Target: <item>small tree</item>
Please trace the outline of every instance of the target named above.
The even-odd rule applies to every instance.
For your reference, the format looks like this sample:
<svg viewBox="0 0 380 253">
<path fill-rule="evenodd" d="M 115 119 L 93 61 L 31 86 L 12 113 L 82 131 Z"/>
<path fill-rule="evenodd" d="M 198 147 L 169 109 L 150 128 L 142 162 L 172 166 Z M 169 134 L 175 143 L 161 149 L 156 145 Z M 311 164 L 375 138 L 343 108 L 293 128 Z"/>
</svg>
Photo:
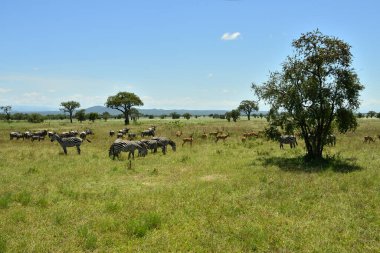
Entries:
<svg viewBox="0 0 380 253">
<path fill-rule="evenodd" d="M 103 112 L 101 116 L 104 120 L 105 121 L 107 121 L 110 117 L 111 116 L 109 112 L 105 111 L 106 112 Z"/>
<path fill-rule="evenodd" d="M 79 110 L 75 113 L 75 118 L 82 123 L 82 122 L 86 120 L 86 117 L 85 110 L 83 109 Z"/>
<path fill-rule="evenodd" d="M 380 112 L 376 114 L 376 117 L 380 119 Z"/>
<path fill-rule="evenodd" d="M 234 122 L 238 121 L 236 120 L 239 119 L 240 115 L 240 110 L 236 109 L 235 109 L 231 111 L 231 117 Z"/>
<path fill-rule="evenodd" d="M 374 111 L 370 111 L 367 113 L 367 117 L 368 117 L 372 118 L 376 116 L 376 112 Z"/>
<path fill-rule="evenodd" d="M 93 122 L 97 119 L 99 118 L 99 114 L 95 112 L 92 112 L 88 114 L 88 119 Z"/>
<path fill-rule="evenodd" d="M 179 119 L 181 115 L 176 112 L 173 112 L 168 115 L 171 116 L 172 119 Z"/>
<path fill-rule="evenodd" d="M 161 116 L 160 114 L 160 119 L 164 119 L 168 116 L 164 114 L 163 114 Z"/>
<path fill-rule="evenodd" d="M 0 108 L 3 112 L 5 115 L 5 119 L 8 121 L 10 121 L 11 117 L 11 114 L 12 106 L 8 105 L 6 106 L 1 106 Z"/>
<path fill-rule="evenodd" d="M 66 113 L 70 114 L 69 115 L 70 121 L 72 123 L 73 114 L 75 110 L 76 109 L 80 107 L 80 103 L 75 101 L 69 101 L 65 102 L 61 102 L 61 105 L 59 105 L 63 107 L 59 109 Z"/>
<path fill-rule="evenodd" d="M 283 64 L 282 71 L 270 73 L 269 80 L 261 86 L 251 85 L 258 97 L 268 102 L 271 108 L 267 117 L 271 125 L 284 127 L 285 123 L 290 123 L 300 130 L 305 142 L 308 158 L 322 158 L 323 149 L 328 135 L 332 133 L 333 122 L 336 122 L 337 129 L 342 133 L 355 129 L 357 124 L 354 112 L 359 106 L 359 92 L 364 88 L 359 81 L 357 75 L 351 66 L 352 58 L 349 45 L 338 38 L 326 36 L 317 30 L 304 34 L 292 44 L 295 50 L 295 54 L 288 57 Z"/>
<path fill-rule="evenodd" d="M 249 121 L 252 111 L 257 111 L 259 110 L 258 103 L 254 101 L 247 100 L 243 100 L 238 107 L 238 110 L 242 111 L 247 115 L 248 119 Z"/>
<path fill-rule="evenodd" d="M 363 118 L 363 113 L 360 113 L 360 111 L 357 115 L 358 118 Z"/>
<path fill-rule="evenodd" d="M 189 113 L 185 113 L 182 115 L 185 119 L 189 120 L 190 119 L 192 115 Z"/>
<path fill-rule="evenodd" d="M 107 102 L 104 104 L 109 108 L 115 109 L 123 113 L 125 125 L 129 124 L 129 115 L 131 110 L 133 106 L 140 106 L 144 105 L 140 98 L 135 94 L 134 93 L 124 92 L 120 92 L 114 96 L 112 96 L 108 97 Z"/>
<path fill-rule="evenodd" d="M 231 112 L 226 112 L 225 115 L 225 120 L 226 118 L 228 122 L 230 122 L 232 117 Z"/>
</svg>

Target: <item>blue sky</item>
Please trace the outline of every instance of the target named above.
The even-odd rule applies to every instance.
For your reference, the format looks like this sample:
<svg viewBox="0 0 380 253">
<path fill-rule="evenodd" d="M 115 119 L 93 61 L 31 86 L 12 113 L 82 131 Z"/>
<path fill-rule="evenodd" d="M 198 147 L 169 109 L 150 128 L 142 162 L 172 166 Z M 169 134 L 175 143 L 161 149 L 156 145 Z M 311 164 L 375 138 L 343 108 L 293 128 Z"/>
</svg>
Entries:
<svg viewBox="0 0 380 253">
<path fill-rule="evenodd" d="M 120 91 L 135 92 L 146 104 L 141 108 L 184 109 L 232 109 L 237 107 L 241 100 L 254 98 L 250 86 L 252 82 L 261 83 L 267 80 L 269 72 L 279 69 L 286 56 L 292 54 L 291 42 L 302 34 L 318 28 L 324 34 L 338 37 L 351 45 L 354 58 L 353 65 L 366 88 L 361 95 L 362 105 L 359 111 L 380 110 L 380 84 L 379 80 L 380 66 L 380 19 L 378 13 L 380 1 L 353 1 L 349 0 L 307 1 L 291 0 L 287 1 L 221 0 L 153 0 L 116 1 L 78 0 L 53 1 L 49 0 L 0 0 L 0 105 L 12 105 L 15 109 L 24 107 L 57 110 L 62 101 L 74 100 L 80 102 L 82 108 L 104 104 L 108 97 Z M 259 109 L 267 109 L 262 103 Z"/>
</svg>

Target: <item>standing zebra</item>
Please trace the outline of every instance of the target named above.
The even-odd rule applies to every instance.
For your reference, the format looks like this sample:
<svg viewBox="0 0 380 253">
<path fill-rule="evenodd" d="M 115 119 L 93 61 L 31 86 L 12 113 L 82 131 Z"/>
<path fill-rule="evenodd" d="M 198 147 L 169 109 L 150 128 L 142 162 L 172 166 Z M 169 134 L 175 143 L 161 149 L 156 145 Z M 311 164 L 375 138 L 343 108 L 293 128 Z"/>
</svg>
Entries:
<svg viewBox="0 0 380 253">
<path fill-rule="evenodd" d="M 55 140 L 60 144 L 63 149 L 64 152 L 67 156 L 67 147 L 72 147 L 76 146 L 78 154 L 80 154 L 81 150 L 80 149 L 80 145 L 81 145 L 83 141 L 84 140 L 78 137 L 71 137 L 63 138 L 58 135 L 59 134 L 53 134 L 51 138 L 51 142 L 53 142 Z M 90 142 L 89 140 L 86 141 Z"/>
<path fill-rule="evenodd" d="M 156 153 L 157 151 L 158 145 L 158 141 L 156 140 L 152 140 L 154 139 L 148 140 L 143 139 L 140 141 L 146 144 L 148 149 L 150 149 L 152 153 Z"/>
<path fill-rule="evenodd" d="M 119 157 L 119 155 L 122 151 L 125 152 L 129 152 L 128 157 L 129 160 L 132 154 L 133 159 L 134 157 L 134 151 L 137 149 L 139 152 L 139 154 L 143 154 L 146 153 L 146 149 L 145 147 L 145 152 L 143 147 L 139 145 L 135 142 L 131 141 L 125 141 L 118 139 L 111 145 L 111 146 L 109 149 L 109 156 L 115 159 L 116 156 Z"/>
<path fill-rule="evenodd" d="M 290 144 L 290 147 L 293 148 L 294 146 L 294 149 L 296 145 L 298 145 L 297 141 L 295 136 L 291 135 L 284 135 L 279 137 L 281 138 L 279 139 L 280 143 L 280 148 L 283 149 L 283 144 Z"/>
<path fill-rule="evenodd" d="M 151 139 L 153 140 L 157 140 L 158 142 L 158 146 L 162 147 L 163 154 L 166 154 L 167 145 L 169 145 L 171 146 L 173 151 L 176 151 L 176 146 L 175 142 L 166 137 L 155 137 Z"/>
</svg>

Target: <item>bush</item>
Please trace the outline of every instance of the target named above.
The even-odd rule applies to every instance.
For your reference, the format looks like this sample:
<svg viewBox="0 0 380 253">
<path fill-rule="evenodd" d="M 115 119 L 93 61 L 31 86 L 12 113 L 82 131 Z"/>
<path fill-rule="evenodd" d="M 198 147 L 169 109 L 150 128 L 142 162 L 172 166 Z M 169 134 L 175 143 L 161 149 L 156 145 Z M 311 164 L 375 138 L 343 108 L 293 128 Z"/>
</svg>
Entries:
<svg viewBox="0 0 380 253">
<path fill-rule="evenodd" d="M 36 113 L 33 113 L 29 115 L 28 118 L 28 122 L 33 123 L 42 123 L 44 121 L 44 117 L 40 114 Z"/>
</svg>

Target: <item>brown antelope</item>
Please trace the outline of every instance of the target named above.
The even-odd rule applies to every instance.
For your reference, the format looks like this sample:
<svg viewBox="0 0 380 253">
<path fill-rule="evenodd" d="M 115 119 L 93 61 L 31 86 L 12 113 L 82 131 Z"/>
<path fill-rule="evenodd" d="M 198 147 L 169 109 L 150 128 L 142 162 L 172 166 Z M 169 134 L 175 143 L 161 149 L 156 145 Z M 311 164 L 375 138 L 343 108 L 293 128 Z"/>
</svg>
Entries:
<svg viewBox="0 0 380 253">
<path fill-rule="evenodd" d="M 364 138 L 364 142 L 368 143 L 373 142 L 375 142 L 373 138 L 370 136 L 365 136 Z"/>
<path fill-rule="evenodd" d="M 201 136 L 202 139 L 207 139 L 207 137 L 208 137 L 206 133 L 204 132 Z"/>
<path fill-rule="evenodd" d="M 215 136 L 216 138 L 217 135 L 222 134 L 222 132 L 218 130 L 214 132 L 210 132 L 209 135 L 210 136 Z"/>
<path fill-rule="evenodd" d="M 221 138 L 223 141 L 223 143 L 228 136 L 229 138 L 229 133 L 226 134 L 221 134 L 216 136 L 216 141 L 215 139 L 216 144 Z"/>
<path fill-rule="evenodd" d="M 191 136 L 187 138 L 183 138 L 183 140 L 182 147 L 186 142 L 190 143 L 190 146 L 192 146 L 193 139 L 192 135 L 193 136 L 192 134 Z"/>
<path fill-rule="evenodd" d="M 182 135 L 182 131 L 177 131 L 176 133 L 176 137 L 180 137 Z"/>
<path fill-rule="evenodd" d="M 250 137 L 258 137 L 258 134 L 254 132 L 250 132 L 248 133 L 244 133 L 243 136 L 247 138 Z"/>
<path fill-rule="evenodd" d="M 243 136 L 242 138 L 241 136 L 241 141 L 244 142 L 246 141 L 247 137 Z"/>
</svg>

